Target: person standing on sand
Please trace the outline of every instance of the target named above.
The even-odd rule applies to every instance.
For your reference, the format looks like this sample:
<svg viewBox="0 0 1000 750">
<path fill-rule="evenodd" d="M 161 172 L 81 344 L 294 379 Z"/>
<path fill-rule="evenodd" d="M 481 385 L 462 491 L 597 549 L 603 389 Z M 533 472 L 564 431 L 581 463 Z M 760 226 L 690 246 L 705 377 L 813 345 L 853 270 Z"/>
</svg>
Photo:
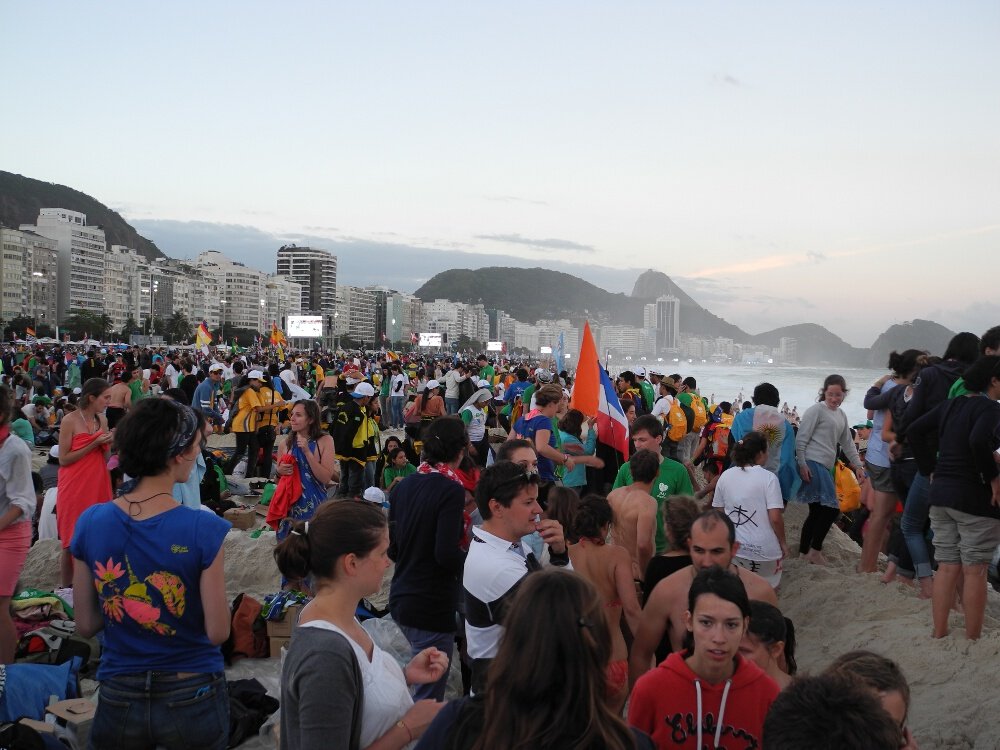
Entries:
<svg viewBox="0 0 1000 750">
<path fill-rule="evenodd" d="M 809 514 L 802 528 L 799 550 L 811 564 L 828 565 L 821 551 L 823 543 L 830 528 L 841 512 L 832 473 L 836 461 L 838 448 L 844 451 L 860 482 L 864 480 L 864 473 L 860 458 L 852 440 L 847 418 L 840 407 L 848 391 L 846 382 L 842 376 L 834 374 L 825 379 L 817 402 L 806 411 L 796 437 L 796 456 L 803 485 L 794 501 L 809 503 Z"/>
<path fill-rule="evenodd" d="M 659 470 L 659 455 L 650 450 L 636 451 L 629 461 L 633 483 L 613 490 L 607 497 L 615 518 L 611 530 L 612 540 L 628 551 L 632 562 L 632 576 L 635 581 L 642 581 L 647 567 L 654 552 L 657 510 L 657 501 L 651 495 L 652 484 Z"/>
</svg>

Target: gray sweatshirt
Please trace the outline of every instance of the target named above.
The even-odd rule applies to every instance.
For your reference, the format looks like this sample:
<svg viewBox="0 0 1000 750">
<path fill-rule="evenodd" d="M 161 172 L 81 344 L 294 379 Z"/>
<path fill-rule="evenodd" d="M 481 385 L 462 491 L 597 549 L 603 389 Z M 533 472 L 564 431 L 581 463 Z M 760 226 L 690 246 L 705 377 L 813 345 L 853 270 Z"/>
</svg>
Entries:
<svg viewBox="0 0 1000 750">
<path fill-rule="evenodd" d="M 31 522 L 36 509 L 36 499 L 31 474 L 31 450 L 23 440 L 11 433 L 0 448 L 0 516 L 4 515 L 13 507 L 21 508 L 22 513 L 13 523 Z"/>
<path fill-rule="evenodd" d="M 847 417 L 841 409 L 831 410 L 822 401 L 808 408 L 802 418 L 796 438 L 796 459 L 799 466 L 804 467 L 807 461 L 814 461 L 828 469 L 832 469 L 836 459 L 838 443 L 853 467 L 860 468 L 861 462 L 851 435 Z"/>
</svg>

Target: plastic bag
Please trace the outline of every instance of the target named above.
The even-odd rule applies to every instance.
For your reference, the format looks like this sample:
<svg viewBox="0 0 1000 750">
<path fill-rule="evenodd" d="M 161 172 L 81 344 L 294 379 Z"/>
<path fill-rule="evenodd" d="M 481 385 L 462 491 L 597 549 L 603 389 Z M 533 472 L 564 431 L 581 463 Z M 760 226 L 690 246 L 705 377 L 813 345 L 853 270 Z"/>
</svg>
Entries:
<svg viewBox="0 0 1000 750">
<path fill-rule="evenodd" d="M 853 471 L 844 462 L 838 461 L 835 466 L 834 479 L 841 512 L 848 513 L 861 508 L 861 488 Z"/>
</svg>

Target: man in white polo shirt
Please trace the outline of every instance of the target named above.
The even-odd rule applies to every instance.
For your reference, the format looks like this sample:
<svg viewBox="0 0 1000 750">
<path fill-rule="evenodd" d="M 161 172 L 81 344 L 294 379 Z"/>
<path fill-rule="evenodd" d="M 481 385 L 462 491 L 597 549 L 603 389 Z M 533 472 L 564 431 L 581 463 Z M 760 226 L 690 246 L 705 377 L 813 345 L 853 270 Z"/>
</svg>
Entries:
<svg viewBox="0 0 1000 750">
<path fill-rule="evenodd" d="M 541 508 L 538 503 L 538 475 L 510 461 L 499 461 L 484 471 L 476 490 L 476 502 L 483 519 L 482 526 L 473 529 L 473 536 L 465 563 L 463 581 L 465 600 L 467 651 L 473 662 L 473 690 L 480 692 L 485 684 L 486 672 L 489 662 L 496 654 L 506 612 L 521 580 L 531 572 L 540 569 L 541 565 L 529 547 L 521 542 L 521 538 L 537 530 L 545 543 L 549 545 L 549 564 L 571 568 L 562 526 L 557 520 L 540 520 Z"/>
</svg>

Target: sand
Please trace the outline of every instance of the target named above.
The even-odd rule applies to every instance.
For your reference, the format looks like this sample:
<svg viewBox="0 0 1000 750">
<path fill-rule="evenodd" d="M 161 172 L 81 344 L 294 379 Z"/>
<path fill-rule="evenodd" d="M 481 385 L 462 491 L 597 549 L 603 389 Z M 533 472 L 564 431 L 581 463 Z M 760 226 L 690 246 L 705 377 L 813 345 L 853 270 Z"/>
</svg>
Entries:
<svg viewBox="0 0 1000 750">
<path fill-rule="evenodd" d="M 858 648 L 872 649 L 898 661 L 910 683 L 912 696 L 909 724 L 923 750 L 938 748 L 983 750 L 1000 748 L 1000 693 L 994 687 L 994 672 L 1000 665 L 1000 597 L 990 592 L 983 638 L 973 644 L 964 639 L 962 615 L 952 615 L 952 635 L 940 640 L 931 639 L 930 602 L 918 599 L 914 590 L 898 583 L 883 585 L 877 574 L 861 575 L 854 572 L 860 553 L 858 546 L 837 528 L 832 529 L 823 551 L 832 564 L 825 569 L 797 559 L 787 561 L 779 595 L 781 610 L 796 623 L 799 672 L 819 672 L 839 654 Z M 268 532 L 255 539 L 246 531 L 230 531 L 225 542 L 228 598 L 244 591 L 258 598 L 277 590 L 279 578 L 272 557 L 274 534 Z M 32 547 L 22 578 L 23 585 L 49 589 L 58 582 L 58 542 L 46 541 Z M 278 660 L 244 660 L 229 670 L 230 679 L 258 674 L 267 687 L 277 689 Z M 803 505 L 791 504 L 786 514 L 787 538 L 794 548 L 805 511 Z M 389 583 L 388 574 L 381 592 L 371 599 L 379 607 L 386 606 Z M 260 739 L 243 747 L 270 747 L 270 742 Z"/>
</svg>

